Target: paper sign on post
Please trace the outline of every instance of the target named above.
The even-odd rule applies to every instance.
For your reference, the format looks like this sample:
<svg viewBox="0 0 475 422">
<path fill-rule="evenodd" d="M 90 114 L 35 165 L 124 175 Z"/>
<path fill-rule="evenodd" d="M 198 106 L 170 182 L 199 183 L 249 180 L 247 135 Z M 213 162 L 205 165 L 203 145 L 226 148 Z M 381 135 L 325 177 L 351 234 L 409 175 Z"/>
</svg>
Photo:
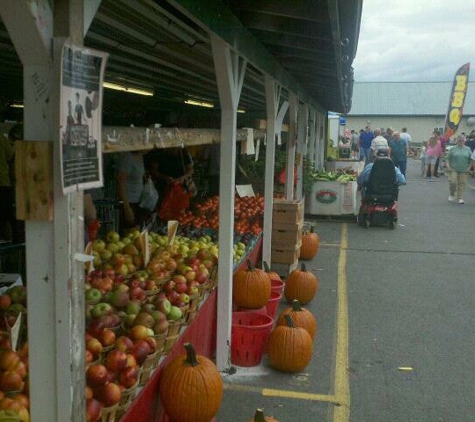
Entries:
<svg viewBox="0 0 475 422">
<path fill-rule="evenodd" d="M 241 142 L 241 154 L 253 155 L 255 154 L 254 139 L 254 129 L 252 128 L 245 128 L 247 131 L 247 140 Z"/>
<path fill-rule="evenodd" d="M 12 349 L 15 353 L 17 350 L 17 348 L 22 318 L 22 313 L 20 312 L 13 326 L 9 328 L 8 327 L 9 334 L 10 332 L 11 344 Z"/>
<path fill-rule="evenodd" d="M 255 154 L 255 161 L 257 162 L 259 158 L 260 144 L 261 140 L 259 139 L 258 138 L 257 142 Z"/>
<path fill-rule="evenodd" d="M 173 245 L 176 234 L 178 227 L 179 222 L 176 220 L 169 220 L 168 223 L 168 243 L 169 245 Z"/>
<path fill-rule="evenodd" d="M 145 267 L 147 266 L 150 260 L 150 253 L 148 237 L 148 230 L 145 230 L 141 232 L 140 237 L 140 241 L 142 248 L 143 258 Z"/>
<path fill-rule="evenodd" d="M 253 190 L 252 185 L 248 184 L 249 185 L 236 185 L 236 191 L 240 198 L 241 197 L 253 197 L 256 195 L 255 194 Z"/>
<path fill-rule="evenodd" d="M 87 261 L 85 261 L 85 267 L 88 274 L 89 274 L 93 271 L 94 271 L 93 259 L 92 248 L 92 242 L 88 242 L 85 249 L 85 255 L 87 255 L 91 256 L 91 259 Z"/>
</svg>

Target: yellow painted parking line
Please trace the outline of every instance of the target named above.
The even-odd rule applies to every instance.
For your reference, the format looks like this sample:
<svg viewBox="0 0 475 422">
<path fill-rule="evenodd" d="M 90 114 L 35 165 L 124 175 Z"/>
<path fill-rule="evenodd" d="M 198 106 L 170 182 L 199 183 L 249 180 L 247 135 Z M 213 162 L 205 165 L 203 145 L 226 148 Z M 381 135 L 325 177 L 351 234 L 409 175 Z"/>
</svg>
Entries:
<svg viewBox="0 0 475 422">
<path fill-rule="evenodd" d="M 263 388 L 262 393 L 263 396 L 278 397 L 297 399 L 307 400 L 314 401 L 319 401 L 334 402 L 336 401 L 334 396 L 318 394 L 298 392 L 297 391 L 281 390 Z"/>
<path fill-rule="evenodd" d="M 263 396 L 270 397 L 278 397 L 303 400 L 314 401 L 331 402 L 335 403 L 336 401 L 335 396 L 319 394 L 307 393 L 289 390 L 283 390 L 264 388 L 244 385 L 234 384 L 230 384 L 224 383 L 224 389 L 227 390 L 255 393 L 259 393 Z"/>
<path fill-rule="evenodd" d="M 334 407 L 333 422 L 348 422 L 350 414 L 350 399 L 349 376 L 348 370 L 349 364 L 349 355 L 348 310 L 347 285 L 347 276 L 346 272 L 347 258 L 348 234 L 348 225 L 343 223 L 342 228 L 341 243 L 338 267 L 338 279 L 337 328 L 335 374 L 335 385 L 334 390 L 336 401 L 339 405 Z"/>
<path fill-rule="evenodd" d="M 342 245 L 339 243 L 325 243 L 324 242 L 320 243 L 320 246 L 323 247 L 339 247 Z"/>
</svg>

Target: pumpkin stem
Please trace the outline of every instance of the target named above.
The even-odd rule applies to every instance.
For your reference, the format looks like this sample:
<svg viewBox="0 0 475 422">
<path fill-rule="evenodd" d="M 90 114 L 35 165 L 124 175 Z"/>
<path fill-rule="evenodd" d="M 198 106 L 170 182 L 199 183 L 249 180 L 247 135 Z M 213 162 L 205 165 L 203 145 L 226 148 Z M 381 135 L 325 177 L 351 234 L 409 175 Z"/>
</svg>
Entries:
<svg viewBox="0 0 475 422">
<path fill-rule="evenodd" d="M 247 259 L 247 266 L 249 271 L 253 271 L 254 269 L 252 265 L 252 261 L 251 263 L 250 259 Z"/>
<path fill-rule="evenodd" d="M 314 233 L 314 226 L 312 226 L 314 225 L 310 226 L 310 233 Z"/>
<path fill-rule="evenodd" d="M 265 272 L 270 272 L 270 268 L 266 261 L 263 262 Z"/>
<path fill-rule="evenodd" d="M 284 317 L 288 326 L 289 327 L 291 328 L 295 328 L 292 318 L 289 314 L 285 314 L 287 315 L 284 315 Z"/>
<path fill-rule="evenodd" d="M 189 365 L 194 367 L 199 365 L 198 361 L 197 360 L 196 353 L 192 344 L 190 343 L 186 343 L 185 342 L 184 347 L 186 350 L 186 357 L 185 362 Z"/>
<path fill-rule="evenodd" d="M 254 417 L 254 422 L 265 422 L 265 420 L 264 413 L 262 409 L 256 409 Z"/>
<path fill-rule="evenodd" d="M 305 263 L 302 262 L 301 269 L 301 271 L 305 272 L 306 271 L 306 267 Z"/>
<path fill-rule="evenodd" d="M 302 309 L 298 300 L 296 299 L 294 299 L 292 303 L 292 310 L 297 312 L 302 311 Z"/>
</svg>

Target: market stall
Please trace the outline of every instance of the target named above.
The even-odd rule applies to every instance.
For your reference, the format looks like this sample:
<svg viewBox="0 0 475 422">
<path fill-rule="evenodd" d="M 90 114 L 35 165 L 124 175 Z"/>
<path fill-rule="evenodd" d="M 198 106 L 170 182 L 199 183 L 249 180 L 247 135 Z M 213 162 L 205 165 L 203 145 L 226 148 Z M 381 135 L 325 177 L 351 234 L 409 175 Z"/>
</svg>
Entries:
<svg viewBox="0 0 475 422">
<path fill-rule="evenodd" d="M 28 313 L 28 347 L 20 349 L 21 358 L 25 360 L 29 347 L 29 404 L 33 420 L 46 421 L 85 420 L 84 402 L 87 397 L 87 412 L 102 410 L 102 419 L 113 413 L 111 395 L 86 389 L 86 343 L 85 288 L 84 261 L 89 261 L 89 253 L 84 254 L 84 187 L 99 187 L 103 181 L 101 166 L 102 152 L 162 147 L 168 135 L 154 124 L 166 114 L 167 121 L 175 123 L 185 103 L 217 109 L 217 113 L 204 117 L 199 127 L 214 128 L 201 135 L 179 130 L 187 144 L 202 144 L 219 137 L 221 152 L 219 198 L 219 262 L 217 279 L 222 281 L 216 294 L 219 312 L 217 327 L 216 362 L 220 370 L 227 368 L 230 345 L 232 292 L 231 280 L 234 268 L 234 197 L 238 112 L 266 119 L 266 167 L 274 168 L 274 150 L 284 116 L 289 109 L 289 139 L 286 145 L 288 170 L 301 165 L 306 143 L 305 122 L 314 127 L 309 141 L 321 161 L 323 150 L 318 146 L 324 135 L 323 117 L 329 108 L 344 111 L 350 107 L 352 78 L 351 61 L 340 57 L 353 57 L 356 50 L 357 27 L 340 23 L 349 14 L 340 14 L 336 3 L 311 9 L 316 23 L 322 13 L 329 22 L 325 35 L 333 49 L 310 42 L 317 58 L 323 52 L 329 61 L 316 60 L 304 77 L 295 62 L 285 67 L 287 52 L 269 48 L 265 34 L 251 34 L 252 23 L 239 2 L 206 4 L 180 1 L 152 2 L 147 0 L 125 1 L 72 1 L 54 3 L 7 0 L 1 6 L 4 73 L 9 82 L 5 86 L 11 105 L 15 99 L 23 106 L 24 142 L 18 142 L 17 168 L 27 169 L 16 174 L 21 188 L 21 216 L 25 220 L 26 276 L 28 295 L 16 298 Z M 264 228 L 262 240 L 264 258 L 271 260 L 273 172 L 266 170 Z M 126 127 L 143 121 L 142 127 L 129 136 L 114 127 L 100 135 L 103 115 Z M 287 171 L 285 195 L 288 200 L 302 197 L 299 181 L 295 192 L 293 171 Z M 309 13 L 303 6 L 294 10 L 298 19 L 307 20 Z M 260 10 L 285 20 L 289 18 L 278 10 Z M 117 394 L 116 383 L 108 379 L 106 390 Z M 87 71 L 94 75 L 87 80 L 92 89 L 82 85 Z M 102 88 L 120 91 L 105 95 L 103 107 Z M 352 13 L 357 16 L 362 7 L 358 1 Z M 130 399 L 132 394 L 123 390 L 120 399 Z M 194 128 L 200 119 L 196 117 L 187 125 Z M 151 99 L 132 99 L 131 94 L 138 94 Z M 128 265 L 123 262 L 118 267 L 132 273 Z M 106 287 L 111 283 L 107 277 L 99 277 Z M 201 307 L 212 306 L 209 298 Z M 78 167 L 73 160 L 82 160 Z M 240 29 L 230 32 L 229 27 Z"/>
</svg>

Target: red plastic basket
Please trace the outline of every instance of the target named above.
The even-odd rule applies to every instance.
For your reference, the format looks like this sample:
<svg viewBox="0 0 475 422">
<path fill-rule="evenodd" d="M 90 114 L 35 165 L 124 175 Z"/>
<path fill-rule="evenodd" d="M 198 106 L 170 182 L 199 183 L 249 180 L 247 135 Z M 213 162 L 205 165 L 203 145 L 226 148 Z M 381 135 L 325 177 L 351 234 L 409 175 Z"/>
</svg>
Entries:
<svg viewBox="0 0 475 422">
<path fill-rule="evenodd" d="M 274 319 L 281 299 L 282 298 L 282 294 L 283 293 L 272 290 L 271 292 L 271 296 L 266 306 L 267 315 Z"/>
<path fill-rule="evenodd" d="M 262 359 L 267 341 L 274 322 L 273 318 L 269 316 L 251 312 L 233 312 L 232 319 L 231 350 L 231 362 L 236 365 L 246 367 L 250 367 L 259 365 Z"/>
<path fill-rule="evenodd" d="M 255 313 L 264 315 L 268 315 L 267 309 L 266 306 L 260 307 L 262 308 L 254 309 L 238 307 L 235 305 L 233 305 L 232 311 L 235 312 L 242 312 Z"/>
<path fill-rule="evenodd" d="M 271 279 L 271 290 L 279 293 L 282 294 L 284 289 L 285 284 L 283 281 L 275 279 Z"/>
</svg>

